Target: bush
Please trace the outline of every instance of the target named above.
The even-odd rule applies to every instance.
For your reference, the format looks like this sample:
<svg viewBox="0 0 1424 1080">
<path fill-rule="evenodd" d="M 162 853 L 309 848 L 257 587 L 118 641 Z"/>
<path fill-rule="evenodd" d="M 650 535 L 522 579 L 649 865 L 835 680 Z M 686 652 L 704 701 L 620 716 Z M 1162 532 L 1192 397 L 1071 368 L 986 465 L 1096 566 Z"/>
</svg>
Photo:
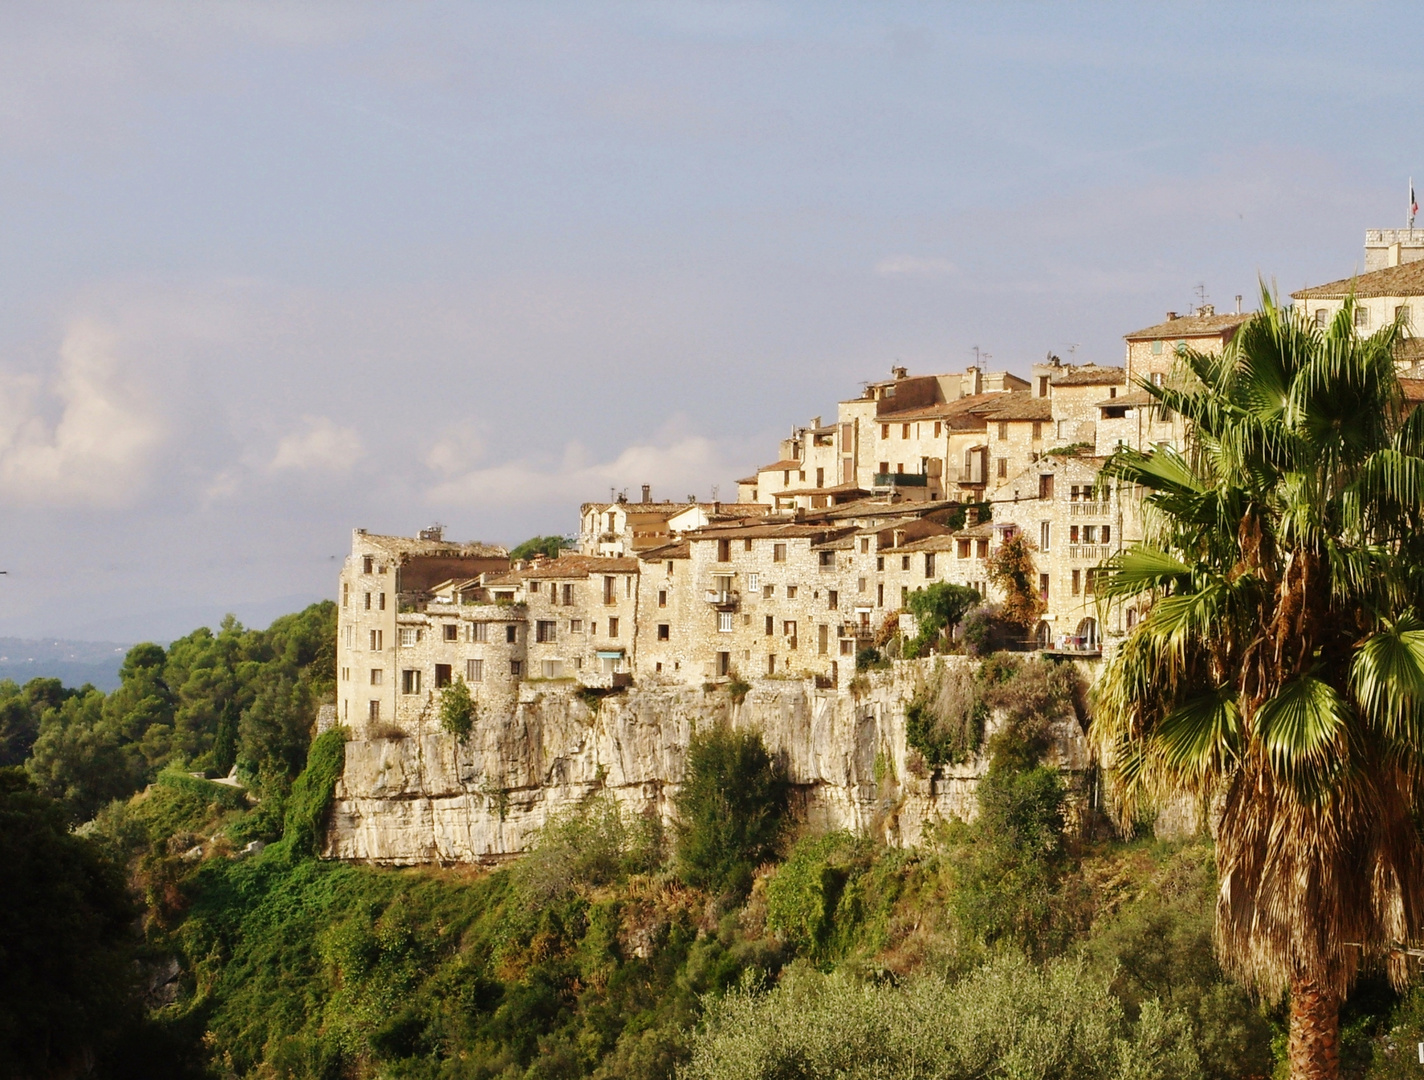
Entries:
<svg viewBox="0 0 1424 1080">
<path fill-rule="evenodd" d="M 476 707 L 467 685 L 462 679 L 457 678 L 442 689 L 440 701 L 440 717 L 442 729 L 455 737 L 458 741 L 463 742 L 467 739 L 473 729 L 476 718 Z"/>
<path fill-rule="evenodd" d="M 658 820 L 633 814 L 621 807 L 613 796 L 605 793 L 594 796 L 578 807 L 549 821 L 540 831 L 530 851 L 516 865 L 514 875 L 523 893 L 535 904 L 541 905 L 575 888 L 605 886 L 633 874 L 651 871 L 661 863 L 662 835 Z"/>
<path fill-rule="evenodd" d="M 299 858 L 318 854 L 324 834 L 326 817 L 334 797 L 334 788 L 342 772 L 347 731 L 343 728 L 334 728 L 322 734 L 311 744 L 306 767 L 293 784 L 285 808 L 284 828 L 281 847 L 289 858 Z"/>
<path fill-rule="evenodd" d="M 909 594 L 907 605 L 918 621 L 919 631 L 913 645 L 907 648 L 907 655 L 925 655 L 939 643 L 944 633 L 960 623 L 968 611 L 981 601 L 978 591 L 947 582 L 939 582 Z"/>
<path fill-rule="evenodd" d="M 927 680 L 921 683 L 906 708 L 906 737 L 908 745 L 919 751 L 928 767 L 934 768 L 966 761 L 981 746 L 988 710 L 981 696 L 978 675 L 961 665 L 948 666 L 937 660 Z"/>
<path fill-rule="evenodd" d="M 788 971 L 777 988 L 761 995 L 745 985 L 711 1006 L 705 1027 L 694 1039 L 691 1058 L 680 1080 L 761 1080 L 780 1076 L 802 1080 L 905 1080 L 925 1078 L 964 1080 L 994 1075 L 1061 1080 L 1194 1080 L 1201 1075 L 1186 1018 L 1150 1002 L 1131 1023 L 1101 977 L 1090 977 L 1079 962 L 1055 960 L 1040 969 L 1011 954 L 992 961 L 957 982 L 929 976 L 914 977 L 901 986 L 859 984 L 841 975 L 824 975 L 803 969 Z"/>
<path fill-rule="evenodd" d="M 787 812 L 789 789 L 781 769 L 772 761 L 759 734 L 715 728 L 694 736 L 688 748 L 685 775 L 675 803 L 680 821 L 677 828 L 677 865 L 680 876 L 692 885 L 743 895 L 749 888 L 755 868 L 774 854 Z"/>
</svg>

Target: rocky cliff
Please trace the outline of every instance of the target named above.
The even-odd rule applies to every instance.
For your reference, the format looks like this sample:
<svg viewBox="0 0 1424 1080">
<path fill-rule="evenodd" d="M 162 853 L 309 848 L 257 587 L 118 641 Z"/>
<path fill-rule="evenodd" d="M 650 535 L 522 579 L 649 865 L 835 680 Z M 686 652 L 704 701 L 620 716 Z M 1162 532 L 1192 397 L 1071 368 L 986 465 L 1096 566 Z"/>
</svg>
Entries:
<svg viewBox="0 0 1424 1080">
<path fill-rule="evenodd" d="M 495 861 L 524 850 L 545 821 L 596 791 L 607 790 L 632 809 L 671 818 L 671 799 L 682 776 L 685 749 L 697 728 L 720 723 L 760 731 L 769 750 L 780 756 L 795 787 L 798 814 L 814 826 L 872 833 L 892 843 L 914 844 L 936 820 L 973 816 L 975 789 L 988 764 L 983 756 L 928 776 L 906 743 L 905 707 L 931 663 L 973 664 L 962 657 L 895 664 L 893 670 L 869 673 L 869 685 L 859 690 L 818 690 L 809 682 L 767 679 L 755 683 L 741 702 L 734 702 L 725 687 L 641 686 L 597 700 L 580 697 L 576 683 L 526 682 L 513 712 L 483 718 L 463 745 L 430 724 L 399 737 L 356 739 L 347 744 L 345 771 L 338 787 L 324 851 L 327 857 L 395 864 Z M 1079 774 L 1089 766 L 1089 753 L 1079 721 L 1071 714 L 1055 719 L 1051 764 Z"/>
</svg>

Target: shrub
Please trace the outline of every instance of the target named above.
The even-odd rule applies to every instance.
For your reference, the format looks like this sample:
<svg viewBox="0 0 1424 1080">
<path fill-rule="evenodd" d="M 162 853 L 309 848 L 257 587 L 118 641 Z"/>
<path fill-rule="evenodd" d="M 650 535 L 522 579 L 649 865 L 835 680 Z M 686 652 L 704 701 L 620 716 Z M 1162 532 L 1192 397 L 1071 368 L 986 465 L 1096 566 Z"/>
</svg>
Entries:
<svg viewBox="0 0 1424 1080">
<path fill-rule="evenodd" d="M 959 764 L 968 759 L 981 746 L 988 709 L 982 699 L 976 675 L 962 665 L 948 666 L 937 660 L 927 680 L 921 683 L 906 708 L 906 738 L 909 745 L 920 753 L 928 766 L 935 768 L 948 764 Z"/>
<path fill-rule="evenodd" d="M 476 707 L 467 685 L 462 679 L 457 678 L 441 690 L 440 709 L 441 728 L 463 743 L 472 732 L 476 717 Z"/>
<path fill-rule="evenodd" d="M 1042 614 L 1045 606 L 1039 594 L 1036 566 L 1033 557 L 1034 547 L 1023 533 L 1015 533 L 990 554 L 986 568 L 990 582 L 998 587 L 1005 595 L 998 614 L 1002 619 L 1026 630 L 1032 629 Z"/>
<path fill-rule="evenodd" d="M 962 620 L 966 613 L 982 600 L 979 593 L 972 589 L 947 582 L 937 582 L 925 588 L 918 589 L 908 596 L 907 605 L 918 621 L 919 631 L 912 650 L 907 649 L 907 655 L 924 655 L 938 643 L 946 630 L 950 630 Z"/>
<path fill-rule="evenodd" d="M 775 989 L 763 995 L 744 985 L 711 1006 L 705 1027 L 694 1038 L 691 1058 L 680 1080 L 762 1080 L 769 1077 L 796 1077 L 800 1080 L 908 1080 L 913 1077 L 961 1080 L 995 1075 L 1073 1080 L 1194 1080 L 1201 1075 L 1186 1019 L 1152 1002 L 1130 1023 L 1102 977 L 1090 977 L 1079 962 L 1058 959 L 1039 969 L 1015 955 L 995 959 L 957 982 L 930 976 L 914 977 L 902 985 L 859 984 L 845 977 L 792 968 Z"/>
<path fill-rule="evenodd" d="M 675 801 L 679 819 L 677 830 L 677 863 L 679 875 L 689 884 L 743 895 L 749 888 L 755 868 L 773 855 L 785 820 L 789 791 L 783 772 L 770 757 L 759 734 L 714 728 L 694 736 L 689 746 L 683 783 Z"/>
<path fill-rule="evenodd" d="M 569 812 L 554 817 L 541 829 L 530 851 L 517 862 L 514 873 L 521 889 L 531 902 L 540 905 L 573 889 L 608 885 L 631 874 L 651 871 L 661 862 L 662 832 L 657 818 L 638 816 L 622 808 L 611 794 L 597 794 Z"/>
<path fill-rule="evenodd" d="M 342 771 L 347 730 L 337 727 L 323 733 L 312 743 L 308 753 L 306 767 L 294 782 L 285 809 L 284 828 L 281 847 L 289 858 L 298 858 L 318 854 L 323 837 L 326 817 L 334 797 L 334 789 Z"/>
</svg>

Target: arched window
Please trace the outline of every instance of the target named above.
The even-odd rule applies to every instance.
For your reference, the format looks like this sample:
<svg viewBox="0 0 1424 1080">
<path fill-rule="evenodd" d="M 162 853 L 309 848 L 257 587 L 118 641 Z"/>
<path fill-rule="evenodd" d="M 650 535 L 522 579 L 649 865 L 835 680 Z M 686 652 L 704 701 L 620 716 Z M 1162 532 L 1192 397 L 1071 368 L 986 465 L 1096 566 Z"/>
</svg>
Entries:
<svg viewBox="0 0 1424 1080">
<path fill-rule="evenodd" d="M 1042 649 L 1051 649 L 1053 642 L 1052 627 L 1045 621 L 1040 621 L 1037 628 L 1035 636 L 1038 647 Z"/>
<path fill-rule="evenodd" d="M 1087 617 L 1080 621 L 1075 634 L 1077 647 L 1094 652 L 1099 646 L 1098 627 L 1096 619 L 1092 617 Z"/>
</svg>

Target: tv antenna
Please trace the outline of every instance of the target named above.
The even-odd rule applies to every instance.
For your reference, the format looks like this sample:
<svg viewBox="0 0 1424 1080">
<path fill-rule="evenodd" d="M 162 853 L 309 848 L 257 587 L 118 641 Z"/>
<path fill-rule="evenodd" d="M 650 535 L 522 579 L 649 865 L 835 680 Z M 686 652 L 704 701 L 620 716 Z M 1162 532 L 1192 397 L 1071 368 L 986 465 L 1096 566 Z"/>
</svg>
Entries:
<svg viewBox="0 0 1424 1080">
<path fill-rule="evenodd" d="M 1199 282 L 1194 290 L 1197 300 L 1197 307 L 1198 311 L 1207 304 L 1207 294 L 1204 282 Z"/>
</svg>

